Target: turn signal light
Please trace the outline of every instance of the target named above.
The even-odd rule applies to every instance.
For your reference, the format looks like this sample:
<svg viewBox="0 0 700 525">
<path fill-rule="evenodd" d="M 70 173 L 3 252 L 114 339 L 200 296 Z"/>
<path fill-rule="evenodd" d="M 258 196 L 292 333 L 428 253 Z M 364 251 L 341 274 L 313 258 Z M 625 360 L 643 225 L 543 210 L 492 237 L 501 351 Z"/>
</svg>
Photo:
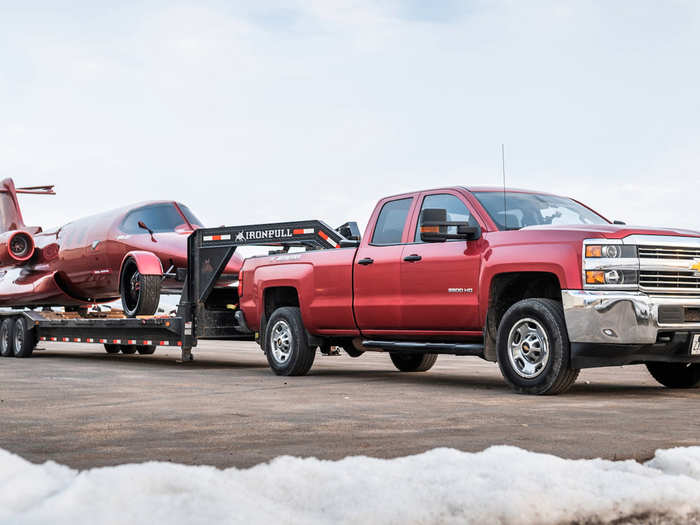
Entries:
<svg viewBox="0 0 700 525">
<path fill-rule="evenodd" d="M 586 284 L 606 284 L 605 279 L 605 271 L 586 271 Z"/>
<path fill-rule="evenodd" d="M 587 246 L 586 247 L 586 257 L 598 258 L 602 257 L 602 246 L 598 245 L 589 245 Z"/>
</svg>

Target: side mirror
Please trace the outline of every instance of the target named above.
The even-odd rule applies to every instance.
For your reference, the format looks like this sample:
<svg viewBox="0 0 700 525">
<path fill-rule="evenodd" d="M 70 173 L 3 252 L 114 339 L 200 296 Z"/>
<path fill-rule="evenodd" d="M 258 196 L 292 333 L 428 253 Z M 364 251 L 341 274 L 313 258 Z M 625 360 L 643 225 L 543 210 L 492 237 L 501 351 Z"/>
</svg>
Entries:
<svg viewBox="0 0 700 525">
<path fill-rule="evenodd" d="M 357 241 L 361 241 L 361 235 L 357 223 L 353 221 L 354 222 L 347 222 L 340 226 L 336 230 L 337 232 L 348 240 Z"/>
<path fill-rule="evenodd" d="M 424 209 L 421 214 L 420 228 L 421 238 L 422 242 L 441 242 L 452 239 L 475 240 L 481 238 L 481 228 L 478 226 L 472 226 L 466 222 L 447 221 L 447 211 L 444 209 Z M 448 233 L 449 227 L 456 227 L 456 233 Z"/>
</svg>

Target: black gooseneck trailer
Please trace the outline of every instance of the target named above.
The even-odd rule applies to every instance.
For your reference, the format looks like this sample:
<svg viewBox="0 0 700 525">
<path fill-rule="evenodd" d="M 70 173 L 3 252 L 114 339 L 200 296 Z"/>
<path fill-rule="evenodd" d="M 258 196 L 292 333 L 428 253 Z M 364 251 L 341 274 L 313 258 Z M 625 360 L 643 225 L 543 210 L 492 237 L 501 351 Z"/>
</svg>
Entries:
<svg viewBox="0 0 700 525">
<path fill-rule="evenodd" d="M 248 328 L 238 308 L 238 286 L 214 287 L 237 247 L 243 246 L 272 246 L 278 248 L 281 255 L 293 248 L 303 248 L 308 250 L 325 249 L 357 245 L 359 234 L 355 224 L 346 224 L 335 230 L 319 220 L 302 221 L 197 229 L 188 238 L 188 267 L 177 271 L 178 279 L 183 280 L 183 289 L 176 316 L 140 316 L 136 318 L 119 317 L 115 318 L 98 314 L 63 316 L 59 313 L 37 309 L 11 309 L 0 311 L 0 349 L 7 348 L 3 355 L 30 357 L 38 341 L 105 344 L 108 351 L 121 348 L 124 353 L 152 353 L 157 346 L 176 346 L 181 348 L 183 361 L 192 361 L 192 350 L 197 344 L 198 339 L 252 340 L 255 336 Z"/>
</svg>

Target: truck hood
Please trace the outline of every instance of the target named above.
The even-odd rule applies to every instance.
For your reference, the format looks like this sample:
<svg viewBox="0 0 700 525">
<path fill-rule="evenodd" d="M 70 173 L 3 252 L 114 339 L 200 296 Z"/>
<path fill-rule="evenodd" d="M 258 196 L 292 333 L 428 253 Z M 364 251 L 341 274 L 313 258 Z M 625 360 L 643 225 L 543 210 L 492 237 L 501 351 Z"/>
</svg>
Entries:
<svg viewBox="0 0 700 525">
<path fill-rule="evenodd" d="M 579 235 L 583 233 L 587 234 L 593 237 L 600 237 L 614 239 L 620 239 L 632 235 L 684 236 L 689 237 L 700 237 L 700 231 L 668 228 L 655 228 L 639 226 L 621 225 L 548 225 L 530 226 L 522 229 L 519 231 L 537 231 L 568 232 Z"/>
</svg>

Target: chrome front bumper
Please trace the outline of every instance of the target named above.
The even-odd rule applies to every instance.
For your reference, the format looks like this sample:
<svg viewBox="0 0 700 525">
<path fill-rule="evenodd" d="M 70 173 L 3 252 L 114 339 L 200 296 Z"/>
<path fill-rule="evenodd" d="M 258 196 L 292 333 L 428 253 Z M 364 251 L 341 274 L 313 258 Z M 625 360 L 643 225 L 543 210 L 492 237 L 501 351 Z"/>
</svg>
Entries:
<svg viewBox="0 0 700 525">
<path fill-rule="evenodd" d="M 577 290 L 563 290 L 562 294 L 565 317 L 570 341 L 574 343 L 593 343 L 625 345 L 629 344 L 644 345 L 657 343 L 658 332 L 700 332 L 700 322 L 661 322 L 659 308 L 675 308 L 683 311 L 687 308 L 700 308 L 700 297 L 652 296 L 637 292 L 616 292 Z"/>
</svg>

